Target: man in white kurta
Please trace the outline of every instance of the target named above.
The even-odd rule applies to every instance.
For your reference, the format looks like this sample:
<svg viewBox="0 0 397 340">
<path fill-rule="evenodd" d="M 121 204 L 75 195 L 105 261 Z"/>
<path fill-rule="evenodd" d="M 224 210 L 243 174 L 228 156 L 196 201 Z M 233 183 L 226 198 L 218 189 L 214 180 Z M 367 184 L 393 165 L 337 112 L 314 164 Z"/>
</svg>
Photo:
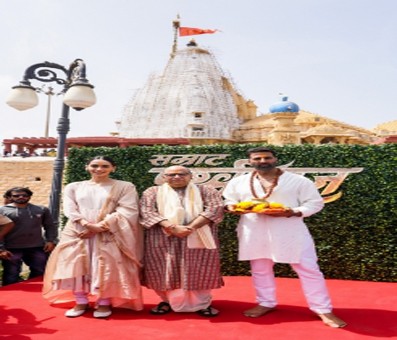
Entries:
<svg viewBox="0 0 397 340">
<path fill-rule="evenodd" d="M 251 173 L 236 177 L 229 182 L 223 192 L 226 207 L 230 210 L 236 203 L 258 199 L 281 203 L 289 209 L 277 215 L 268 215 L 252 213 L 241 215 L 237 229 L 239 244 L 239 260 L 249 260 L 257 298 L 258 306 L 244 312 L 247 317 L 258 317 L 274 310 L 277 304 L 273 269 L 274 263 L 289 263 L 300 278 L 302 287 L 310 309 L 320 316 L 325 323 L 333 327 L 342 327 L 347 324 L 332 313 L 332 307 L 323 275 L 318 267 L 316 253 L 313 240 L 303 219 L 321 210 L 324 204 L 321 196 L 312 181 L 300 175 L 281 170 L 276 167 L 277 159 L 274 151 L 263 147 L 248 150 L 249 162 L 256 169 Z"/>
</svg>

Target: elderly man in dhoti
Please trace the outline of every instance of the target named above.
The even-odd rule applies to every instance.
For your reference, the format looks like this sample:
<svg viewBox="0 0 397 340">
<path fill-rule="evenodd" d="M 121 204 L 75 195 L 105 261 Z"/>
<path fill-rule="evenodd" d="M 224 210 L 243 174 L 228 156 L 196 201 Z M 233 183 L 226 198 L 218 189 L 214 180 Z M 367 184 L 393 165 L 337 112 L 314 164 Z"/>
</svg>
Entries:
<svg viewBox="0 0 397 340">
<path fill-rule="evenodd" d="M 149 312 L 153 314 L 160 315 L 172 312 L 196 312 L 203 317 L 210 317 L 218 315 L 219 311 L 211 306 L 212 300 L 211 290 L 223 286 L 223 282 L 220 272 L 219 246 L 217 235 L 217 227 L 223 218 L 223 202 L 220 193 L 214 188 L 210 186 L 193 184 L 191 171 L 187 168 L 182 166 L 172 166 L 165 169 L 163 174 L 164 184 L 148 188 L 143 194 L 140 203 L 141 223 L 145 229 L 145 239 L 143 285 L 154 290 L 161 297 L 161 302 Z"/>
</svg>

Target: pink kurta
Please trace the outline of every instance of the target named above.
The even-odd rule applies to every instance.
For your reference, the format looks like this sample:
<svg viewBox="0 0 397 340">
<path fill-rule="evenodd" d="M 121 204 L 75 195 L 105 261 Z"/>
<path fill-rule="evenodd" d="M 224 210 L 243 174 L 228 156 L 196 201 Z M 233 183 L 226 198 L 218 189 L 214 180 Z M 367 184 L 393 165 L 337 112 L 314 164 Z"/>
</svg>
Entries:
<svg viewBox="0 0 397 340">
<path fill-rule="evenodd" d="M 97 184 L 91 181 L 86 181 L 71 183 L 65 187 L 64 202 L 64 212 L 69 220 L 62 233 L 60 242 L 52 253 L 48 262 L 44 280 L 43 296 L 53 303 L 74 300 L 73 291 L 90 293 L 100 298 L 110 298 L 113 306 L 129 308 L 139 310 L 143 309 L 141 290 L 139 279 L 140 264 L 142 253 L 142 235 L 141 228 L 138 223 L 138 196 L 134 185 L 128 182 L 112 180 L 110 184 Z M 79 222 L 82 219 L 92 223 L 105 220 L 111 230 L 96 234 L 88 239 L 81 239 L 76 235 L 85 229 Z"/>
</svg>

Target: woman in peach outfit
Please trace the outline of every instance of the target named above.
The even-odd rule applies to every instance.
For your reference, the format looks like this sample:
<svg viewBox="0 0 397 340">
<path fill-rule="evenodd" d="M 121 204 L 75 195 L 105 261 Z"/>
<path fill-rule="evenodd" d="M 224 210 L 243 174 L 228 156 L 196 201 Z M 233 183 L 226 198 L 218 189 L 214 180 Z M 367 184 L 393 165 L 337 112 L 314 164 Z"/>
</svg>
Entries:
<svg viewBox="0 0 397 340">
<path fill-rule="evenodd" d="M 141 288 L 139 280 L 139 276 L 141 265 L 142 241 L 142 233 L 138 221 L 138 196 L 133 183 L 111 179 L 109 175 L 116 170 L 116 165 L 111 158 L 104 156 L 97 156 L 89 161 L 86 166 L 86 170 L 90 173 L 92 179 L 84 181 L 71 183 L 65 187 L 63 203 L 64 213 L 68 218 L 68 222 L 63 231 L 60 242 L 51 255 L 45 273 L 43 295 L 52 303 L 71 301 L 76 301 L 75 306 L 64 314 L 68 317 L 77 317 L 85 313 L 89 307 L 89 298 L 95 295 L 97 308 L 94 312 L 94 318 L 105 318 L 111 315 L 111 306 L 139 310 L 143 308 Z"/>
</svg>

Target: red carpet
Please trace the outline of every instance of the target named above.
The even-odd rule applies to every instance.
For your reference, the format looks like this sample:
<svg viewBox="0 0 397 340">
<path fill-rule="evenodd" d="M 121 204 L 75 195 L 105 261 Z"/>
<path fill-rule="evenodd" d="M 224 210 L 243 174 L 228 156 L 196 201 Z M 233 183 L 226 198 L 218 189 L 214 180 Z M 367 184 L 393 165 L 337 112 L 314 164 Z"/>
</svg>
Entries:
<svg viewBox="0 0 397 340">
<path fill-rule="evenodd" d="M 366 339 L 397 338 L 397 287 L 395 283 L 386 283 L 328 280 L 328 285 L 332 298 L 336 314 L 348 322 L 348 326 L 342 329 L 333 329 L 326 326 L 307 308 L 297 279 L 277 278 L 279 301 L 278 310 L 266 316 L 255 319 L 244 317 L 242 311 L 254 305 L 254 298 L 250 277 L 225 277 L 226 287 L 214 291 L 214 306 L 222 312 L 216 318 L 204 318 L 192 313 L 172 313 L 162 316 L 149 315 L 148 310 L 158 302 L 156 295 L 151 291 L 144 289 L 145 311 L 137 312 L 115 309 L 113 315 L 107 320 L 94 319 L 91 312 L 75 319 L 67 318 L 63 315 L 68 306 L 50 306 L 41 298 L 41 281 L 34 280 L 0 288 L 0 339 L 22 340 L 27 339 L 71 339 L 76 340 L 85 339 L 173 339 L 186 338 L 190 340 L 199 339 L 293 339 Z"/>
</svg>

